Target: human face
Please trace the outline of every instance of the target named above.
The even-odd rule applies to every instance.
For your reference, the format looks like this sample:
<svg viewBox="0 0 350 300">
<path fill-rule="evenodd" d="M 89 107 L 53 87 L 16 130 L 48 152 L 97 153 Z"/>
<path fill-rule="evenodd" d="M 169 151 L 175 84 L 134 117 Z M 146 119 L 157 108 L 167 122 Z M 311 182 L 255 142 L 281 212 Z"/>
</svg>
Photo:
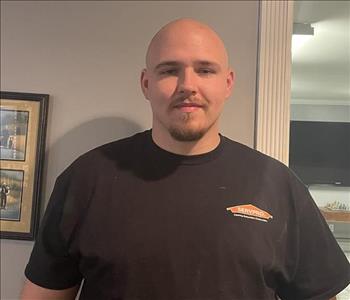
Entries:
<svg viewBox="0 0 350 300">
<path fill-rule="evenodd" d="M 204 137 L 218 134 L 218 119 L 223 108 L 224 103 L 231 93 L 233 82 L 233 73 L 228 67 L 225 49 L 216 35 L 206 28 L 200 28 L 192 24 L 177 24 L 162 34 L 150 47 L 147 68 L 142 72 L 141 81 L 142 88 L 145 96 L 150 102 L 153 114 L 153 132 L 160 136 L 169 135 L 177 141 L 196 141 Z"/>
</svg>

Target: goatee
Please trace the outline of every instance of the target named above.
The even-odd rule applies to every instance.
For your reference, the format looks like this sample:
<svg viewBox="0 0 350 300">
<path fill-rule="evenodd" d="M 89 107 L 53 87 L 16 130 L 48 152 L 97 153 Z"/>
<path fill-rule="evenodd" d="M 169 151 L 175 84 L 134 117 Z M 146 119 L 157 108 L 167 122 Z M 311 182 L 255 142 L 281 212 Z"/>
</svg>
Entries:
<svg viewBox="0 0 350 300">
<path fill-rule="evenodd" d="M 192 142 L 200 140 L 204 135 L 206 132 L 206 130 L 194 130 L 183 128 L 185 129 L 172 127 L 168 129 L 170 134 L 175 140 L 182 142 Z"/>
</svg>

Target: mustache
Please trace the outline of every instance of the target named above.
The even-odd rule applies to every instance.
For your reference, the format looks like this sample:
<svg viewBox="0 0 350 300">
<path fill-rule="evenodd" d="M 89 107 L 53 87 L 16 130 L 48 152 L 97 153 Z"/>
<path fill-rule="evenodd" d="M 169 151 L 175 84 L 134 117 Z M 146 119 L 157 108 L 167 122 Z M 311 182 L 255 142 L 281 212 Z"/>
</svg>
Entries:
<svg viewBox="0 0 350 300">
<path fill-rule="evenodd" d="M 179 96 L 175 98 L 171 105 L 172 108 L 185 104 L 191 104 L 193 105 L 205 107 L 207 105 L 206 101 L 197 97 L 192 95 L 191 93 L 187 94 L 184 94 Z"/>
</svg>

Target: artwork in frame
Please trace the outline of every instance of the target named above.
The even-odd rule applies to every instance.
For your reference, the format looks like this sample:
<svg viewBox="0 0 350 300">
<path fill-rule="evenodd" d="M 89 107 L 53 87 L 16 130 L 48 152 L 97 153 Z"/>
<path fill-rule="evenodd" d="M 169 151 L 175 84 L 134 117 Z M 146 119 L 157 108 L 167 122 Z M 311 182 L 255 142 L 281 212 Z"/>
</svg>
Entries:
<svg viewBox="0 0 350 300">
<path fill-rule="evenodd" d="M 16 221 L 20 221 L 21 219 L 22 191 L 23 193 L 23 170 L 12 170 L 0 169 L 1 184 L 0 189 L 1 198 L 0 215 L 0 220 Z"/>
<path fill-rule="evenodd" d="M 47 121 L 49 95 L 45 94 L 10 92 L 1 91 L 0 116 L 1 129 L 0 130 L 0 194 L 1 198 L 0 211 L 1 238 L 33 240 L 36 235 L 38 227 L 40 207 L 41 181 L 45 150 L 46 125 Z"/>
<path fill-rule="evenodd" d="M 27 136 L 28 130 L 28 123 L 29 111 L 19 111 L 13 110 L 1 109 L 0 112 L 1 134 L 0 137 L 0 155 L 1 159 L 6 160 L 19 160 L 24 161 L 25 156 Z"/>
</svg>

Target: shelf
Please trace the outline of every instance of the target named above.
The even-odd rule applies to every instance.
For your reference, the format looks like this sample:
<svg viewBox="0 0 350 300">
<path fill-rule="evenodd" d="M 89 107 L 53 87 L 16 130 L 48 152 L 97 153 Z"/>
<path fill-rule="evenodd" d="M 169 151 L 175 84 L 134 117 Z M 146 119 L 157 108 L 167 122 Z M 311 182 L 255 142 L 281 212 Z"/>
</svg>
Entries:
<svg viewBox="0 0 350 300">
<path fill-rule="evenodd" d="M 350 223 L 350 211 L 340 210 L 332 210 L 325 207 L 320 207 L 320 210 L 322 214 L 327 221 L 331 221 L 348 222 Z"/>
</svg>

